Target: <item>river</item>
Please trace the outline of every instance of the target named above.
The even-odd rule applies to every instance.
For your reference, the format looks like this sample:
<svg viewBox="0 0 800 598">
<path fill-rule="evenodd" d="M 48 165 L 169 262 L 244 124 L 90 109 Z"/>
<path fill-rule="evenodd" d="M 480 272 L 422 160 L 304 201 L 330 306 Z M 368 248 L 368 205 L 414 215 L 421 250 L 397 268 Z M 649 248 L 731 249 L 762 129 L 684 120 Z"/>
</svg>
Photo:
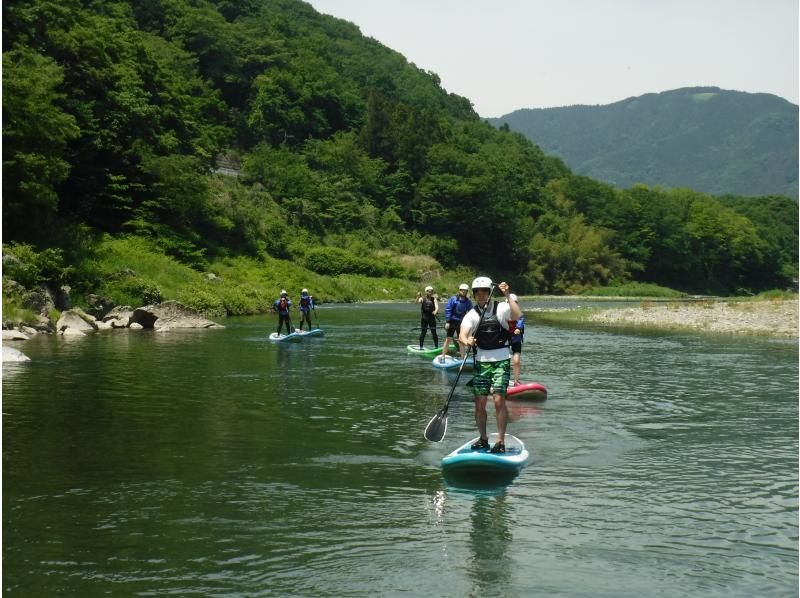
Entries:
<svg viewBox="0 0 800 598">
<path fill-rule="evenodd" d="M 266 341 L 276 322 L 270 316 L 229 318 L 225 330 L 103 331 L 81 338 L 40 336 L 16 345 L 32 359 L 25 364 L 3 364 L 3 592 L 20 596 L 484 596 L 798 596 L 798 349 L 796 341 L 542 326 L 530 310 L 523 356 L 523 380 L 543 383 L 550 393 L 547 402 L 512 404 L 509 432 L 522 439 L 532 453 L 528 464 L 511 484 L 463 488 L 442 479 L 440 459 L 474 434 L 469 390 L 459 382 L 451 405 L 448 432 L 441 444 L 424 440 L 423 428 L 445 401 L 454 378 L 404 349 L 416 340 L 417 312 L 413 304 L 322 305 L 316 309 L 325 336 L 289 346 Z"/>
</svg>

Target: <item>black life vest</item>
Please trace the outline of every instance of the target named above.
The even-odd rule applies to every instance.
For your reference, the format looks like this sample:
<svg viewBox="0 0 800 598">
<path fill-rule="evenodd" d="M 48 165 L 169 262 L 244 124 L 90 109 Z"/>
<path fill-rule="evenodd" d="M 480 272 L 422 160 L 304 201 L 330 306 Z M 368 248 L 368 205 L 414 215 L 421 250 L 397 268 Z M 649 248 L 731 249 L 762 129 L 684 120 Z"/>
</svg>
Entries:
<svg viewBox="0 0 800 598">
<path fill-rule="evenodd" d="M 493 301 L 491 313 L 490 314 L 487 307 L 482 320 L 475 334 L 478 348 L 485 350 L 500 349 L 498 348 L 508 347 L 509 333 L 500 323 L 497 317 L 497 309 L 498 305 L 497 301 Z M 479 314 L 483 312 L 477 304 L 474 308 Z"/>
<path fill-rule="evenodd" d="M 423 296 L 421 304 L 421 312 L 424 314 L 432 314 L 435 308 L 434 300 L 432 298 L 424 297 Z"/>
</svg>

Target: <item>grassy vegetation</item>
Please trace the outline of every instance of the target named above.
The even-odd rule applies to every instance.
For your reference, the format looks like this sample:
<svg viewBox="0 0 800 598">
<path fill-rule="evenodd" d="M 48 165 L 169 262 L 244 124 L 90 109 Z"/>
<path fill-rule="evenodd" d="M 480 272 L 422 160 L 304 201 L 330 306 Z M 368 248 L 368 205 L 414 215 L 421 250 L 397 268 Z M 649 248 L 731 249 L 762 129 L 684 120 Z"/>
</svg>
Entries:
<svg viewBox="0 0 800 598">
<path fill-rule="evenodd" d="M 15 325 L 23 324 L 34 325 L 37 320 L 36 314 L 31 310 L 20 307 L 17 300 L 9 298 L 3 297 L 2 304 L 2 316 L 3 322 L 11 322 Z"/>
<path fill-rule="evenodd" d="M 404 254 L 386 250 L 374 254 L 374 260 L 386 263 L 386 271 L 397 272 L 398 276 L 369 276 L 359 273 L 321 274 L 308 268 L 305 259 L 279 259 L 265 255 L 260 258 L 238 256 L 213 259 L 203 273 L 165 254 L 153 241 L 133 236 L 114 238 L 108 236 L 102 240 L 90 258 L 76 267 L 79 283 L 73 289 L 71 299 L 74 304 L 86 308 L 85 295 L 91 292 L 116 304 L 135 307 L 174 299 L 211 317 L 267 313 L 282 289 L 286 289 L 292 298 L 297 299 L 302 288 L 308 288 L 318 302 L 412 301 L 417 291 L 430 283 L 442 300 L 456 293 L 459 283 L 470 282 L 477 273 L 465 268 L 447 270 L 431 256 Z M 3 248 L 17 258 L 9 272 L 25 279 L 31 290 L 59 271 L 59 261 L 51 256 L 32 252 L 31 247 L 11 247 Z M 640 298 L 650 301 L 675 301 L 686 297 L 683 293 L 653 284 L 632 283 L 624 285 L 593 289 L 584 295 L 610 300 Z M 3 277 L 3 316 L 5 321 L 34 323 L 37 315 L 22 307 L 24 292 L 19 285 L 6 284 L 9 277 Z M 563 323 L 584 321 L 589 309 L 536 312 L 536 319 Z M 747 301 L 792 299 L 798 295 L 781 291 L 770 291 L 743 300 Z"/>
<path fill-rule="evenodd" d="M 165 254 L 155 243 L 147 239 L 133 236 L 114 238 L 108 236 L 102 240 L 91 258 L 78 266 L 81 284 L 73 289 L 72 302 L 86 308 L 85 295 L 90 292 L 109 299 L 115 304 L 135 307 L 174 299 L 211 317 L 266 313 L 282 289 L 286 289 L 292 298 L 298 298 L 302 288 L 308 288 L 318 303 L 394 300 L 413 300 L 415 293 L 430 283 L 442 299 L 457 292 L 458 284 L 470 281 L 475 274 L 467 269 L 446 270 L 434 259 L 427 256 L 401 255 L 388 251 L 382 252 L 373 259 L 386 265 L 386 269 L 403 275 L 393 276 L 369 276 L 358 273 L 321 274 L 309 269 L 304 259 L 288 260 L 265 256 L 261 258 L 239 256 L 219 258 L 210 262 L 205 272 L 198 271 Z M 4 292 L 4 312 L 10 314 L 20 311 L 21 296 L 14 297 Z M 26 321 L 33 317 L 31 313 L 20 317 Z M 364 263 L 354 261 L 357 270 Z M 4 284 L 5 292 L 11 286 Z M 44 282 L 40 278 L 32 282 Z"/>
<path fill-rule="evenodd" d="M 602 287 L 595 287 L 581 294 L 585 296 L 614 297 L 636 298 L 677 298 L 686 297 L 686 294 L 679 291 L 658 285 L 649 283 L 638 283 L 634 282 L 621 285 Z"/>
</svg>

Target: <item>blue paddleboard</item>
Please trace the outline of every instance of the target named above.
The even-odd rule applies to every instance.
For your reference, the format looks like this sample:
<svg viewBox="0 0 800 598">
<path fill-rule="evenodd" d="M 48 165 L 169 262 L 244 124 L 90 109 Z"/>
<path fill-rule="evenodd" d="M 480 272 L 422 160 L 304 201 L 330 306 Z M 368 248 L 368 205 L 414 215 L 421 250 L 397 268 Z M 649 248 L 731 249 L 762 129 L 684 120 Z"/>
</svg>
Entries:
<svg viewBox="0 0 800 598">
<path fill-rule="evenodd" d="M 287 335 L 283 334 L 279 334 L 274 332 L 269 335 L 269 340 L 273 342 L 294 342 L 302 340 L 303 336 L 297 332 L 292 333 Z"/>
<path fill-rule="evenodd" d="M 316 336 L 324 336 L 323 330 L 319 328 L 314 329 L 306 331 L 307 330 L 297 330 L 295 334 L 298 334 L 303 337 Z"/>
<path fill-rule="evenodd" d="M 452 369 L 461 367 L 462 360 L 447 354 L 443 359 L 439 355 L 432 360 L 432 366 L 441 369 Z M 474 368 L 474 358 L 470 355 L 466 361 L 464 366 L 466 368 Z"/>
<path fill-rule="evenodd" d="M 474 476 L 486 476 L 515 475 L 522 469 L 529 457 L 529 453 L 522 442 L 514 436 L 506 434 L 505 439 L 506 452 L 502 454 L 492 454 L 489 449 L 471 450 L 471 445 L 479 439 L 477 437 L 465 443 L 447 455 L 442 460 L 442 468 L 444 473 Z M 490 448 L 497 440 L 497 434 L 491 434 L 489 440 Z"/>
</svg>

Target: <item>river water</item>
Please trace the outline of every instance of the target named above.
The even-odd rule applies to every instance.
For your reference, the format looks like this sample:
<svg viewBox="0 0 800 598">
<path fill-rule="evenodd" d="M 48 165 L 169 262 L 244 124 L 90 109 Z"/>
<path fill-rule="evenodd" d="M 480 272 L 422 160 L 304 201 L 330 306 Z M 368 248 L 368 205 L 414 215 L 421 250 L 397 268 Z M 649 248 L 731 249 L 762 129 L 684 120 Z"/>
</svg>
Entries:
<svg viewBox="0 0 800 598">
<path fill-rule="evenodd" d="M 268 316 L 227 319 L 225 330 L 107 331 L 80 338 L 41 336 L 18 345 L 33 361 L 3 365 L 3 587 L 6 594 L 22 596 L 501 596 L 798 596 L 798 351 L 796 341 L 644 333 L 538 325 L 531 310 L 523 355 L 523 379 L 548 386 L 547 402 L 512 404 L 509 432 L 524 440 L 532 456 L 519 476 L 507 485 L 458 487 L 443 479 L 439 459 L 474 434 L 471 401 L 462 376 L 451 404 L 448 433 L 440 444 L 426 442 L 422 430 L 446 399 L 453 377 L 404 350 L 416 340 L 417 312 L 412 304 L 321 305 L 316 311 L 326 336 L 287 346 L 267 342 L 276 320 Z"/>
</svg>

